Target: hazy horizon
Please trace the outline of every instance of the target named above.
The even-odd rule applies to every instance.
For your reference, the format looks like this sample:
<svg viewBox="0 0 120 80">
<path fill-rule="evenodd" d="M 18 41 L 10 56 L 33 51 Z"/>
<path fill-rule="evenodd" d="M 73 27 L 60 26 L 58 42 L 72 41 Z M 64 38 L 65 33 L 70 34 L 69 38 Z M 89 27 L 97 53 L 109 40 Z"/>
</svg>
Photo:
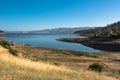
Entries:
<svg viewBox="0 0 120 80">
<path fill-rule="evenodd" d="M 54 28 L 50 28 L 38 29 L 34 30 L 36 29 L 30 30 L 3 30 L 9 32 L 13 32 L 16 31 L 14 32 L 21 31 L 25 32 L 24 31 L 26 32 L 29 31 L 33 31 L 46 30 L 55 29 L 68 28 L 88 28 L 86 27 L 58 27 Z M 89 28 L 93 28 L 95 27 L 91 27 Z"/>
<path fill-rule="evenodd" d="M 120 15 L 119 17 L 120 12 L 119 7 L 120 9 L 120 4 L 119 6 L 120 0 L 3 0 L 5 1 L 0 1 L 0 29 L 7 31 L 29 31 L 46 29 L 59 28 L 64 28 L 83 27 L 100 27 L 105 26 L 108 24 L 110 24 L 116 22 L 120 20 Z"/>
</svg>

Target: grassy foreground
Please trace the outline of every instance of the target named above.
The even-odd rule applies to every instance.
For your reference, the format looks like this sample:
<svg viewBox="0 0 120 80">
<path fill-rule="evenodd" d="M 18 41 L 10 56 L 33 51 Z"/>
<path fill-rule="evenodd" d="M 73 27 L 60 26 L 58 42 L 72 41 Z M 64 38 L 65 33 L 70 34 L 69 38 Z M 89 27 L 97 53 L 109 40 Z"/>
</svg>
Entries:
<svg viewBox="0 0 120 80">
<path fill-rule="evenodd" d="M 0 80 L 119 80 L 120 78 L 120 72 L 119 74 L 120 66 L 120 54 L 118 53 L 109 53 L 109 56 L 107 52 L 103 53 L 96 54 L 92 53 L 87 53 L 72 51 L 63 50 L 51 49 L 39 48 L 30 46 L 18 45 L 10 46 L 9 43 L 3 41 L 4 43 L 1 42 L 2 46 L 0 46 Z M 103 64 L 106 68 L 105 72 L 99 73 L 88 70 L 88 68 L 90 64 L 95 63 L 93 62 L 98 62 Z M 9 52 L 12 52 L 8 49 L 12 49 L 13 51 L 17 50 L 17 56 L 14 54 Z M 6 47 L 7 45 L 7 49 L 5 49 Z"/>
<path fill-rule="evenodd" d="M 0 77 L 1 75 L 0 80 L 117 80 L 117 79 L 110 77 L 105 76 L 94 72 L 82 70 L 79 71 L 71 70 L 68 68 L 61 66 L 55 66 L 48 63 L 40 62 L 35 62 L 28 59 L 20 58 L 21 57 L 16 57 L 10 54 L 8 50 L 0 46 Z"/>
</svg>

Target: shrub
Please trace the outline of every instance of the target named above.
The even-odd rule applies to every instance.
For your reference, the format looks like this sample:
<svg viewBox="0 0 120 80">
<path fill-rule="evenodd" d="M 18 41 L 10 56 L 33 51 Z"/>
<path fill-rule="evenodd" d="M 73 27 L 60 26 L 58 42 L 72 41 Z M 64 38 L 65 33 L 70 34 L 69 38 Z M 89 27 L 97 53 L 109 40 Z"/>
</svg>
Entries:
<svg viewBox="0 0 120 80">
<path fill-rule="evenodd" d="M 100 63 L 94 63 L 89 66 L 89 70 L 100 72 L 104 71 L 105 69 L 105 67 Z"/>
<path fill-rule="evenodd" d="M 10 45 L 7 41 L 3 40 L 0 40 L 0 45 L 9 50 L 10 53 L 14 55 L 18 55 L 18 52 L 16 50 L 12 49 Z"/>
<path fill-rule="evenodd" d="M 61 64 L 59 63 L 53 63 L 54 65 L 59 66 Z"/>
<path fill-rule="evenodd" d="M 0 45 L 8 49 L 10 48 L 10 44 L 6 41 L 5 40 L 1 40 L 0 43 Z"/>
<path fill-rule="evenodd" d="M 18 54 L 17 50 L 12 49 L 8 49 L 10 50 L 8 51 L 14 55 L 18 55 Z"/>
<path fill-rule="evenodd" d="M 116 74 L 120 74 L 120 69 L 116 70 L 112 70 L 113 73 Z"/>
</svg>

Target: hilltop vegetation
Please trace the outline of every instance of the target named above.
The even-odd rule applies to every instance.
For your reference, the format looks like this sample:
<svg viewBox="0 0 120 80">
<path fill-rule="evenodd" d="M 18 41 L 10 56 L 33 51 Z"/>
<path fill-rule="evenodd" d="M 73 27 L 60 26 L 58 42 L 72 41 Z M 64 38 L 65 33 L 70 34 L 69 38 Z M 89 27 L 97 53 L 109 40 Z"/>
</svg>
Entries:
<svg viewBox="0 0 120 80">
<path fill-rule="evenodd" d="M 109 25 L 108 25 L 105 27 L 98 27 L 94 29 L 83 30 L 81 31 L 73 32 L 76 34 L 86 35 L 90 36 L 99 37 L 107 37 L 116 38 L 120 38 L 120 21 L 117 22 Z"/>
</svg>

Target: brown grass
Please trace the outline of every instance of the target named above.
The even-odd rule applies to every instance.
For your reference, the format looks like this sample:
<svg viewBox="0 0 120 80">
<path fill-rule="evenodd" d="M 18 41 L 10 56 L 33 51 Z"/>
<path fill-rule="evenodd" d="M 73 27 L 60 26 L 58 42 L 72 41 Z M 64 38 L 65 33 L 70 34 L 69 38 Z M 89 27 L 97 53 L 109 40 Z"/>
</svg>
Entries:
<svg viewBox="0 0 120 80">
<path fill-rule="evenodd" d="M 31 60 L 18 57 L 16 57 L 10 54 L 9 51 L 0 46 L 0 72 L 1 70 L 0 77 L 1 75 L 0 80 L 117 80 L 117 79 L 110 77 L 108 77 L 102 74 L 100 74 L 93 72 L 85 70 L 82 69 L 78 71 L 72 70 L 66 67 L 62 66 L 55 66 L 48 63 L 43 62 L 39 62 L 31 61 Z"/>
</svg>

